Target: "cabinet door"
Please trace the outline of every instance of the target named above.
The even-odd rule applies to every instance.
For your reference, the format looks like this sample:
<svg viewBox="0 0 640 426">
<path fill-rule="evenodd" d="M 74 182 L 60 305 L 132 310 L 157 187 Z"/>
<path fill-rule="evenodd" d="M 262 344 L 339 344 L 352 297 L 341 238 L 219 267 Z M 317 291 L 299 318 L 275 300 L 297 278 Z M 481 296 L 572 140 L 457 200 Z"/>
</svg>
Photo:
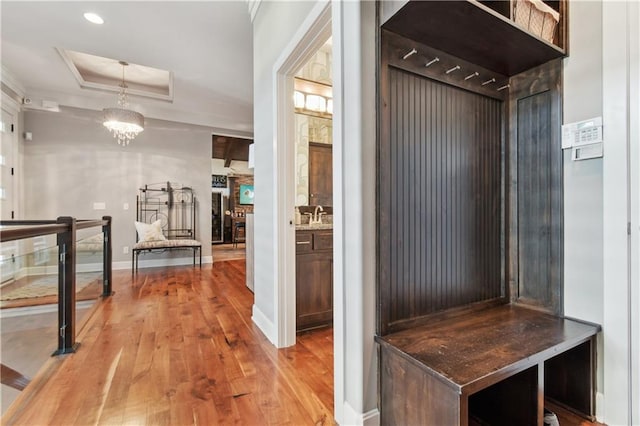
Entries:
<svg viewBox="0 0 640 426">
<path fill-rule="evenodd" d="M 313 251 L 313 232 L 301 231 L 296 231 L 296 253 L 299 254 L 309 253 Z"/>
<path fill-rule="evenodd" d="M 511 140 L 509 165 L 511 178 L 510 199 L 510 237 L 509 246 L 511 294 L 512 300 L 546 309 L 556 315 L 562 315 L 563 279 L 563 155 L 561 144 L 562 105 L 562 61 L 557 60 L 519 74 L 511 79 L 510 100 Z"/>
<path fill-rule="evenodd" d="M 331 254 L 316 253 L 297 255 L 296 274 L 296 302 L 297 330 L 330 324 L 333 318 L 332 283 L 332 259 Z"/>
</svg>

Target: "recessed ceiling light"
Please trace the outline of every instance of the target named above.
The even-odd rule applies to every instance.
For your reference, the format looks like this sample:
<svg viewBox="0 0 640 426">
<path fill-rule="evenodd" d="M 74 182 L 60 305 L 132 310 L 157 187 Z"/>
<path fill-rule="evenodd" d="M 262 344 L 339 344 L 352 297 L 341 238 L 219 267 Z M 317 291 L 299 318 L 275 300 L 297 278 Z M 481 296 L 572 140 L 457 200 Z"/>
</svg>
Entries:
<svg viewBox="0 0 640 426">
<path fill-rule="evenodd" d="M 85 19 L 92 23 L 97 24 L 99 25 L 104 23 L 104 20 L 98 14 L 90 12 L 88 12 L 83 15 Z"/>
</svg>

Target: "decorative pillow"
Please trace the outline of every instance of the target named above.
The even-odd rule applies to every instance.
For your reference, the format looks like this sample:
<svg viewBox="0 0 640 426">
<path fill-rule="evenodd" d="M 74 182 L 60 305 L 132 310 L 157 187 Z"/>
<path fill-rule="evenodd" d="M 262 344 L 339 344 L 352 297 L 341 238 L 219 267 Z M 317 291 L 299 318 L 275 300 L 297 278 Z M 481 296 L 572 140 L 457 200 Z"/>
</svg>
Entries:
<svg viewBox="0 0 640 426">
<path fill-rule="evenodd" d="M 150 224 L 135 221 L 135 226 L 138 234 L 138 238 L 140 242 L 153 241 L 162 241 L 166 239 L 162 232 L 161 221 L 162 220 L 158 220 Z"/>
</svg>

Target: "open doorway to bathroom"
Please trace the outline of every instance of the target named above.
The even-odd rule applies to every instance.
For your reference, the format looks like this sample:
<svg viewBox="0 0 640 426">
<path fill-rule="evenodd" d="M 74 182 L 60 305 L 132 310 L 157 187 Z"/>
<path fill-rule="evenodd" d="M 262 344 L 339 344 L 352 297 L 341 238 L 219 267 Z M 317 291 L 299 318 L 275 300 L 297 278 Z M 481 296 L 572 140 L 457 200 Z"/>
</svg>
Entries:
<svg viewBox="0 0 640 426">
<path fill-rule="evenodd" d="M 299 338 L 302 332 L 307 336 L 317 335 L 320 340 L 332 333 L 333 315 L 333 247 L 332 128 L 333 99 L 332 88 L 332 45 L 330 37 L 304 64 L 294 75 L 294 124 L 295 216 L 296 234 L 295 242 L 296 296 L 296 330 Z"/>
</svg>

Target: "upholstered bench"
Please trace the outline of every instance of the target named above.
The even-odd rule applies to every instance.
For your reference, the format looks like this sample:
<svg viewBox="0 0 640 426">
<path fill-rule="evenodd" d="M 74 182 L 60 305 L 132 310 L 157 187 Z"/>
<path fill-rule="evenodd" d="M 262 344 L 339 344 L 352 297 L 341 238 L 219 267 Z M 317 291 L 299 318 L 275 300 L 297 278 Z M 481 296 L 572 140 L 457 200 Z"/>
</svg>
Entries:
<svg viewBox="0 0 640 426">
<path fill-rule="evenodd" d="M 138 259 L 141 252 L 165 251 L 169 250 L 188 249 L 193 251 L 193 262 L 194 268 L 196 263 L 196 253 L 199 253 L 199 265 L 202 266 L 202 246 L 201 242 L 193 239 L 184 239 L 180 238 L 172 239 L 166 239 L 162 233 L 160 221 L 149 224 L 138 222 L 135 223 L 138 235 L 142 239 L 135 243 L 132 249 L 132 274 L 138 271 Z"/>
</svg>

